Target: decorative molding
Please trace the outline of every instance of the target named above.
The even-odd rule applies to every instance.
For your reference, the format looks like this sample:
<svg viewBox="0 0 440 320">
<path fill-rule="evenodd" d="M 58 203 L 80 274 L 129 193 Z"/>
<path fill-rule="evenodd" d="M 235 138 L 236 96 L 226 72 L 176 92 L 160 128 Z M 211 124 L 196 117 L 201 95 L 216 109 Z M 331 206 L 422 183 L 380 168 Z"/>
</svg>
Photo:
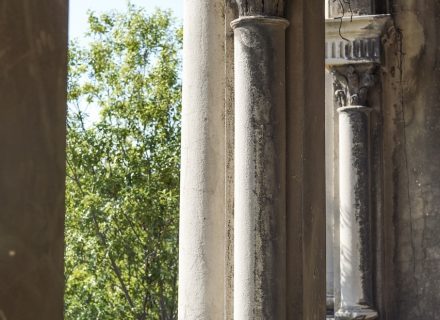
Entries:
<svg viewBox="0 0 440 320">
<path fill-rule="evenodd" d="M 275 25 L 281 27 L 282 30 L 286 29 L 289 25 L 289 21 L 285 19 L 280 17 L 266 16 L 246 16 L 233 20 L 230 24 L 233 30 L 240 27 L 247 25 Z M 246 40 L 249 41 L 249 39 Z"/>
<path fill-rule="evenodd" d="M 284 13 L 285 1 L 283 0 L 236 0 L 239 9 L 239 13 L 240 17 L 247 16 L 253 16 L 258 15 L 263 16 L 284 17 Z"/>
<path fill-rule="evenodd" d="M 332 68 L 332 73 L 334 77 L 334 81 L 333 83 L 335 96 L 339 103 L 339 107 L 352 106 L 366 106 L 366 102 L 369 89 L 373 87 L 376 81 L 375 71 L 376 67 L 366 66 L 361 66 L 350 65 L 346 66 L 341 66 Z"/>
<path fill-rule="evenodd" d="M 356 62 L 371 62 L 380 63 L 380 38 L 375 38 L 357 39 L 352 41 L 348 41 L 341 39 L 334 39 L 331 41 L 326 42 L 325 57 L 327 62 L 333 61 L 333 64 L 338 64 L 334 62 L 342 61 L 340 62 L 350 61 L 351 63 Z"/>
<path fill-rule="evenodd" d="M 374 13 L 374 1 L 370 0 L 352 0 L 348 1 L 328 1 L 329 11 L 331 17 L 335 17 L 344 15 L 370 15 Z"/>
<path fill-rule="evenodd" d="M 359 16 L 347 17 L 340 19 L 326 19 L 326 48 L 325 57 L 327 67 L 350 64 L 374 63 L 381 64 L 381 37 L 390 20 L 390 15 L 370 15 L 366 16 Z"/>
</svg>

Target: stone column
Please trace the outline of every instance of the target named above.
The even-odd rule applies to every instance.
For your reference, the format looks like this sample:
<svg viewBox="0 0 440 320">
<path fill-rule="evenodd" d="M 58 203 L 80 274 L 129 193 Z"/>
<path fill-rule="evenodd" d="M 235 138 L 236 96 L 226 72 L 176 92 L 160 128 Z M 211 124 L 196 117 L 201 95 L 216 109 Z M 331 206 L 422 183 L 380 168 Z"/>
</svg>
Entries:
<svg viewBox="0 0 440 320">
<path fill-rule="evenodd" d="M 337 143 L 335 143 L 335 137 L 337 137 L 337 128 L 334 123 L 337 113 L 333 105 L 334 98 L 333 81 L 333 75 L 326 70 L 325 75 L 325 161 L 326 173 L 325 177 L 326 189 L 326 274 L 326 305 L 328 314 L 334 314 L 335 296 L 335 288 L 334 284 L 335 274 L 335 264 L 339 262 L 334 260 L 335 244 L 340 243 L 333 237 L 338 236 L 334 231 L 338 223 L 339 208 L 337 204 L 337 188 L 335 176 L 337 172 L 337 161 L 336 152 Z"/>
<path fill-rule="evenodd" d="M 0 158 L 0 319 L 31 320 L 35 319 L 56 320 L 63 319 L 64 255 L 65 172 L 67 53 L 68 0 L 51 1 L 14 0 L 1 2 L 0 19 L 0 38 L 2 42 L 2 52 L 0 56 L 0 148 L 2 154 Z"/>
<path fill-rule="evenodd" d="M 335 242 L 335 308 L 340 319 L 353 319 L 357 314 L 362 316 L 362 312 L 370 318 L 377 317 L 377 312 L 373 310 L 373 289 L 372 278 L 374 255 L 371 242 L 370 218 L 371 214 L 370 191 L 369 115 L 371 106 L 367 106 L 367 93 L 372 83 L 372 71 L 382 64 L 381 37 L 390 20 L 389 15 L 366 15 L 337 19 L 326 19 L 326 67 L 335 74 L 334 84 L 340 106 L 339 113 L 339 150 L 339 179 L 338 186 L 340 215 L 335 218 L 335 239 L 339 239 L 339 245 Z M 378 96 L 377 91 L 373 96 Z M 379 84 L 374 88 L 380 88 Z"/>
<path fill-rule="evenodd" d="M 184 28 L 183 73 L 182 147 L 179 258 L 179 320 L 212 319 L 223 319 L 224 307 L 224 296 L 225 254 L 224 241 L 225 219 L 225 127 L 224 119 L 225 65 L 224 44 L 225 40 L 224 21 L 224 0 L 185 0 Z"/>
<path fill-rule="evenodd" d="M 339 115 L 339 194 L 340 216 L 340 250 L 341 306 L 335 315 L 337 319 L 376 319 L 379 314 L 373 309 L 372 286 L 372 261 L 370 202 L 370 166 L 369 143 L 369 115 L 370 109 L 366 103 L 367 93 L 374 83 L 374 77 L 370 66 L 355 66 L 350 65 L 332 69 L 335 76 L 335 93 L 341 105 L 338 109 Z"/>
<path fill-rule="evenodd" d="M 285 30 L 289 22 L 283 18 L 283 5 L 276 1 L 238 1 L 240 18 L 232 22 L 235 42 L 235 177 L 234 258 L 234 320 L 261 319 L 285 319 L 286 274 L 285 185 L 285 157 L 286 153 L 285 112 Z"/>
</svg>

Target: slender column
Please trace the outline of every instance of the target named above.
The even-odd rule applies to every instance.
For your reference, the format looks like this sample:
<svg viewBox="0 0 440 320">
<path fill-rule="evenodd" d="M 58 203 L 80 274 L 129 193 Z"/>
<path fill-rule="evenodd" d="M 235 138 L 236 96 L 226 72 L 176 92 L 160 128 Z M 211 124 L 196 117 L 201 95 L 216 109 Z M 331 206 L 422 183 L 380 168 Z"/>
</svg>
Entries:
<svg viewBox="0 0 440 320">
<path fill-rule="evenodd" d="M 288 25 L 287 20 L 276 16 L 282 14 L 282 9 L 267 0 L 262 7 L 258 1 L 239 1 L 240 18 L 232 22 L 235 41 L 235 192 L 234 243 L 234 320 L 255 319 L 285 319 L 286 272 L 285 205 L 285 66 L 285 30 Z"/>
<path fill-rule="evenodd" d="M 340 237 L 341 307 L 336 313 L 336 319 L 376 319 L 378 315 L 372 306 L 372 264 L 370 206 L 370 172 L 369 139 L 369 115 L 370 109 L 366 104 L 367 91 L 375 83 L 370 66 L 345 66 L 334 69 L 336 94 L 341 106 L 338 110 L 339 114 L 339 176 L 340 218 Z"/>
<path fill-rule="evenodd" d="M 325 113 L 325 160 L 326 175 L 325 179 L 326 185 L 326 266 L 326 305 L 328 314 L 334 314 L 335 303 L 334 270 L 334 264 L 338 262 L 334 258 L 334 247 L 336 242 L 334 240 L 335 219 L 335 215 L 339 213 L 338 207 L 335 200 L 337 193 L 335 189 L 335 164 L 336 160 L 335 153 L 334 137 L 336 132 L 334 124 L 334 120 L 337 113 L 333 106 L 334 97 L 333 86 L 333 77 L 331 73 L 326 71 L 325 74 Z"/>
<path fill-rule="evenodd" d="M 350 319 L 363 312 L 371 319 L 377 317 L 377 313 L 373 310 L 372 267 L 374 259 L 371 241 L 370 224 L 370 190 L 369 115 L 370 108 L 367 104 L 367 92 L 373 84 L 372 71 L 382 63 L 381 54 L 381 37 L 390 20 L 389 14 L 368 16 L 345 17 L 342 22 L 338 19 L 326 19 L 326 65 L 334 74 L 334 86 L 340 106 L 339 113 L 339 200 L 340 212 L 339 219 L 335 219 L 335 239 L 339 238 L 339 248 L 338 253 L 335 257 L 335 278 L 334 286 L 335 290 L 335 309 L 340 309 L 336 314 L 341 319 Z M 373 1 L 351 1 L 352 7 L 361 3 L 367 5 Z"/>
<path fill-rule="evenodd" d="M 224 70 L 225 66 L 224 55 L 225 34 L 224 29 L 224 0 L 185 0 L 184 28 L 183 75 L 182 145 L 179 259 L 179 320 L 188 320 L 223 319 L 224 301 L 225 250 L 224 245 L 225 211 L 225 161 L 224 86 Z"/>
</svg>

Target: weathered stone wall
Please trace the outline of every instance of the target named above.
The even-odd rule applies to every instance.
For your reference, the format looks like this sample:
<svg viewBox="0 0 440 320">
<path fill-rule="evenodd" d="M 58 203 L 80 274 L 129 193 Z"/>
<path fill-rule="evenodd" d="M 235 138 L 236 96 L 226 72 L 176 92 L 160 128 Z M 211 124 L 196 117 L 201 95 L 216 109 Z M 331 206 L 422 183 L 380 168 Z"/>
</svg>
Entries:
<svg viewBox="0 0 440 320">
<path fill-rule="evenodd" d="M 385 44 L 387 54 L 383 76 L 384 84 L 383 115 L 383 157 L 384 205 L 383 209 L 384 251 L 380 254 L 383 258 L 383 272 L 379 286 L 383 288 L 384 295 L 378 303 L 382 305 L 381 319 L 398 320 L 438 319 L 440 308 L 440 2 L 435 0 L 416 1 L 406 0 L 395 0 L 392 6 L 394 26 L 389 32 Z"/>
<path fill-rule="evenodd" d="M 67 1 L 34 0 L 1 0 L 0 5 L 0 40 L 1 44 L 0 63 L 0 145 L 1 155 L 0 159 L 0 319 L 23 320 L 63 320 L 63 258 L 64 244 L 63 239 L 64 207 L 65 154 L 66 86 L 67 20 Z"/>
</svg>

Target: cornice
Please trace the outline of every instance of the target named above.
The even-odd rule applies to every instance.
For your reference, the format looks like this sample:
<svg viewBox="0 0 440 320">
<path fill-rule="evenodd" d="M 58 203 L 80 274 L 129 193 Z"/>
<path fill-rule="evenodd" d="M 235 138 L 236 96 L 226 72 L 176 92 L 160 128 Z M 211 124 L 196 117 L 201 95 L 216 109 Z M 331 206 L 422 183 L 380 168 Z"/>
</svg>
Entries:
<svg viewBox="0 0 440 320">
<path fill-rule="evenodd" d="M 390 15 L 365 15 L 363 16 L 356 16 L 339 19 L 326 19 L 326 45 L 325 58 L 327 67 L 350 64 L 374 63 L 381 64 L 381 38 L 391 19 Z"/>
</svg>

